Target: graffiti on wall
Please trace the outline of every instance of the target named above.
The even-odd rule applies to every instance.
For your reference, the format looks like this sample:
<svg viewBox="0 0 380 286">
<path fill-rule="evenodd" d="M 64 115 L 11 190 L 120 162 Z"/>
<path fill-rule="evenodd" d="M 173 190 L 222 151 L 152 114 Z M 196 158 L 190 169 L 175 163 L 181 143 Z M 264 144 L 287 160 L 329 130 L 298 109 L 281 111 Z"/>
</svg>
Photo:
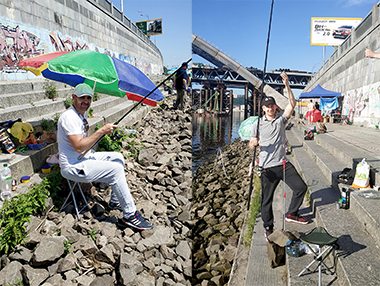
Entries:
<svg viewBox="0 0 380 286">
<path fill-rule="evenodd" d="M 79 40 L 75 40 L 75 41 L 68 37 L 67 37 L 63 39 L 61 36 L 57 35 L 53 32 L 49 34 L 50 39 L 55 51 L 74 51 L 78 50 L 89 49 L 88 45 L 85 43 L 80 43 Z"/>
<path fill-rule="evenodd" d="M 0 71 L 12 72 L 17 70 L 17 66 L 19 61 L 26 58 L 39 55 L 44 53 L 44 48 L 39 47 L 40 39 L 34 34 L 25 30 L 21 30 L 18 25 L 13 27 L 9 25 L 0 24 Z"/>
<path fill-rule="evenodd" d="M 138 68 L 146 74 L 159 73 L 163 72 L 162 66 L 153 64 L 129 55 L 119 54 L 110 50 L 98 47 L 92 44 L 88 44 L 81 39 L 75 39 L 69 36 L 64 36 L 57 32 L 52 32 L 31 28 L 29 30 L 35 30 L 34 33 L 20 27 L 19 23 L 10 22 L 14 24 L 6 25 L 0 21 L 0 72 L 11 73 L 25 73 L 26 71 L 18 69 L 18 64 L 21 60 L 46 53 L 57 51 L 73 51 L 85 49 L 90 49 L 107 54 L 111 57 L 118 58 Z"/>
<path fill-rule="evenodd" d="M 344 98 L 344 108 L 347 110 L 351 110 L 353 115 L 356 117 L 360 116 L 361 112 L 366 108 L 366 99 L 364 99 L 363 92 L 361 91 L 355 90 L 352 92 L 347 93 L 345 97 Z"/>
</svg>

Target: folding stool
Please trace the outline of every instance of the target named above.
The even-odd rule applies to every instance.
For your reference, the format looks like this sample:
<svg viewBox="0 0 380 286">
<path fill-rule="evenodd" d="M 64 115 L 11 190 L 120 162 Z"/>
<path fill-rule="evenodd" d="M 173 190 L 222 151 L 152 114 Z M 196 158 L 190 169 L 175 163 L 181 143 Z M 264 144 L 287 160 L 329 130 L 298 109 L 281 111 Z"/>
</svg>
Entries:
<svg viewBox="0 0 380 286">
<path fill-rule="evenodd" d="M 87 206 L 90 211 L 92 211 L 91 210 L 85 197 L 82 190 L 81 186 L 79 182 L 73 181 L 75 183 L 72 185 L 72 187 L 69 179 L 67 179 L 68 184 L 70 189 L 70 192 L 62 206 L 59 212 L 60 213 L 63 209 L 69 205 L 69 202 L 67 205 L 66 203 L 71 195 L 72 196 L 74 205 L 78 219 L 80 222 L 80 217 L 79 215 Z M 74 188 L 75 190 L 76 185 L 78 185 L 79 189 L 85 203 L 85 206 L 80 210 L 78 210 L 78 208 L 74 193 Z"/>
<path fill-rule="evenodd" d="M 325 265 L 324 261 L 333 250 L 333 255 L 335 255 L 335 251 L 337 244 L 336 244 L 338 239 L 332 236 L 322 227 L 316 227 L 309 234 L 300 237 L 301 241 L 313 252 L 314 256 L 314 260 L 303 269 L 298 275 L 299 278 L 313 263 L 318 261 L 319 281 L 319 286 L 321 286 L 321 280 L 322 264 L 325 268 L 332 276 L 333 272 Z M 314 244 L 319 246 L 319 251 L 317 254 L 310 246 L 310 244 Z M 323 247 L 327 247 L 323 251 L 322 250 Z"/>
</svg>

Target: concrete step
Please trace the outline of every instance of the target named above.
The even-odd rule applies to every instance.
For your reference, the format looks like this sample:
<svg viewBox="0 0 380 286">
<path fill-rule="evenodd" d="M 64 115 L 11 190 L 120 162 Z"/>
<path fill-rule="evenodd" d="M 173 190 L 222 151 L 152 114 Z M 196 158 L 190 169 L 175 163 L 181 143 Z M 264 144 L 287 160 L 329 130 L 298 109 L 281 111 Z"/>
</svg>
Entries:
<svg viewBox="0 0 380 286">
<path fill-rule="evenodd" d="M 47 114 L 57 113 L 62 112 L 65 108 L 64 103 L 64 99 L 58 98 L 53 101 L 49 99 L 38 101 L 16 106 L 12 106 L 5 109 L 0 109 L 0 117 L 2 122 L 4 121 L 15 120 L 21 118 L 22 122 L 27 122 L 32 119 L 38 117 L 43 117 Z"/>
<path fill-rule="evenodd" d="M 45 90 L 38 90 L 34 91 L 26 91 L 22 93 L 5 94 L 1 95 L 0 96 L 0 106 L 2 109 L 33 103 L 47 99 L 45 92 Z M 65 88 L 63 89 L 57 89 L 57 95 L 55 99 L 64 98 L 66 98 L 70 93 L 71 95 L 71 88 Z"/>
<path fill-rule="evenodd" d="M 339 190 L 345 185 L 337 183 L 336 178 L 345 167 L 352 168 L 364 157 L 371 166 L 370 177 L 373 184 L 378 184 L 380 167 L 378 154 L 367 149 L 363 149 L 361 145 L 355 144 L 350 144 L 350 142 L 342 141 L 340 137 L 331 134 L 340 132 L 342 134 L 342 130 L 337 129 L 325 134 L 318 134 L 313 141 L 307 141 L 303 140 L 303 132 L 300 127 L 294 126 L 292 132 L 299 142 L 302 142 L 304 148 L 311 158 L 315 161 L 326 178 L 327 178 L 330 185 Z M 377 209 L 377 200 L 366 199 L 360 196 L 360 192 L 352 192 L 350 198 L 350 211 L 354 215 L 361 224 L 364 231 L 368 232 L 372 237 L 377 245 L 380 245 L 380 215 Z M 359 133 L 363 130 L 359 127 L 350 127 L 353 129 L 347 129 L 345 135 L 352 133 Z M 372 133 L 377 131 L 366 130 L 367 134 L 361 134 L 360 138 L 372 138 Z M 330 126 L 330 129 L 336 128 L 336 126 Z"/>
<path fill-rule="evenodd" d="M 323 226 L 331 235 L 339 238 L 340 249 L 337 252 L 337 278 L 339 285 L 377 285 L 378 281 L 377 274 L 380 269 L 378 244 L 373 233 L 379 232 L 378 229 L 370 234 L 357 215 L 358 209 L 352 199 L 350 210 L 338 209 L 336 203 L 340 197 L 340 193 L 338 188 L 332 184 L 333 180 L 334 169 L 339 169 L 339 164 L 345 165 L 332 155 L 329 155 L 327 151 L 316 144 L 320 140 L 322 140 L 322 136 L 317 135 L 314 141 L 307 141 L 303 140 L 303 130 L 299 130 L 299 128 L 296 124 L 290 131 L 287 131 L 287 137 L 292 147 L 292 154 L 297 161 L 301 172 L 310 189 L 313 212 L 315 215 L 315 221 L 318 226 Z M 305 262 L 300 258 L 295 259 L 291 258 L 288 261 L 288 277 L 289 285 L 305 285 L 306 281 L 301 280 L 307 278 L 309 274 L 298 277 L 298 273 L 305 267 Z M 323 274 L 322 281 L 326 281 L 327 274 Z M 302 257 L 310 256 L 309 261 L 313 260 L 311 255 L 306 255 Z"/>
</svg>

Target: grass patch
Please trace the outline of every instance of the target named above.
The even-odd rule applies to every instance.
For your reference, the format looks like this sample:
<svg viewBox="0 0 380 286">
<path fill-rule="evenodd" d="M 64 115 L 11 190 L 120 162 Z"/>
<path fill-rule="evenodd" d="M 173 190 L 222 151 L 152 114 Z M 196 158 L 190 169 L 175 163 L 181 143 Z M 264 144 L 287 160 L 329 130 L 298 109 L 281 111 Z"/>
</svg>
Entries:
<svg viewBox="0 0 380 286">
<path fill-rule="evenodd" d="M 254 228 L 256 220 L 261 208 L 261 186 L 260 179 L 256 173 L 255 173 L 253 178 L 253 182 L 254 194 L 251 204 L 248 215 L 248 222 L 247 224 L 248 232 L 242 236 L 246 239 L 244 245 L 250 247 L 254 230 Z"/>
</svg>

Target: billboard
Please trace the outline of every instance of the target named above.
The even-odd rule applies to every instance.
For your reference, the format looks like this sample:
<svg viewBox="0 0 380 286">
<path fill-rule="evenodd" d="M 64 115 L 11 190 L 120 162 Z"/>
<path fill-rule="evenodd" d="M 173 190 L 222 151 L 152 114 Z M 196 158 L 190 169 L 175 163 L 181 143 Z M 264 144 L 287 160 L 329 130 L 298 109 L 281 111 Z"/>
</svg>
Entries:
<svg viewBox="0 0 380 286">
<path fill-rule="evenodd" d="M 136 25 L 145 35 L 150 36 L 155 35 L 162 34 L 162 18 L 158 19 L 154 19 L 152 20 L 140 21 L 135 23 Z"/>
<path fill-rule="evenodd" d="M 359 25 L 363 18 L 334 18 L 312 17 L 311 20 L 311 45 L 323 45 L 334 46 L 339 45 L 350 35 L 351 31 Z"/>
</svg>

